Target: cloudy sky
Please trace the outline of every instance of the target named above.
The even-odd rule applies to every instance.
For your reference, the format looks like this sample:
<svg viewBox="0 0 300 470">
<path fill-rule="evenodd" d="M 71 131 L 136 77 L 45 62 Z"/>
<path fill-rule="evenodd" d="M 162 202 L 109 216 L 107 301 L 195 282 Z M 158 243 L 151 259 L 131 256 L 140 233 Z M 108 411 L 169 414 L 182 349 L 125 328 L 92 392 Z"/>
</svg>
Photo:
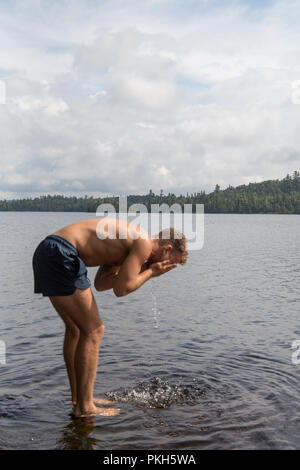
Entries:
<svg viewBox="0 0 300 470">
<path fill-rule="evenodd" d="M 128 194 L 164 191 L 176 192 L 212 191 L 217 183 L 223 188 L 266 179 L 281 178 L 295 170 L 300 170 L 300 0 L 0 0 L 0 198 L 24 197 L 45 194 Z"/>
</svg>

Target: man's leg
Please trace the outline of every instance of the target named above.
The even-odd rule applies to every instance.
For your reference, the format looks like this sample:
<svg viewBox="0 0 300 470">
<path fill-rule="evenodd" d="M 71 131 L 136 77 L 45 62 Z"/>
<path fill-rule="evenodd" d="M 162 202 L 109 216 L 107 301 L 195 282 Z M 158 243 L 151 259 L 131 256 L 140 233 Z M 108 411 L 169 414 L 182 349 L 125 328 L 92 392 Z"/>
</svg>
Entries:
<svg viewBox="0 0 300 470">
<path fill-rule="evenodd" d="M 76 349 L 74 365 L 76 378 L 77 396 L 77 402 L 74 415 L 79 416 L 94 414 L 110 415 L 119 413 L 117 409 L 108 409 L 98 408 L 94 405 L 93 396 L 94 383 L 96 375 L 100 343 L 104 330 L 104 326 L 100 317 L 94 297 L 90 288 L 83 290 L 77 288 L 73 295 L 65 296 L 59 296 L 49 297 L 54 307 L 65 322 L 71 320 L 79 330 L 80 334 Z"/>
<path fill-rule="evenodd" d="M 76 350 L 80 336 L 80 331 L 73 321 L 72 322 L 67 316 L 64 321 L 66 326 L 65 333 L 63 349 L 64 360 L 65 360 L 71 391 L 72 400 L 72 404 L 75 406 L 77 402 L 77 388 L 76 384 L 75 361 L 75 356 Z"/>
</svg>

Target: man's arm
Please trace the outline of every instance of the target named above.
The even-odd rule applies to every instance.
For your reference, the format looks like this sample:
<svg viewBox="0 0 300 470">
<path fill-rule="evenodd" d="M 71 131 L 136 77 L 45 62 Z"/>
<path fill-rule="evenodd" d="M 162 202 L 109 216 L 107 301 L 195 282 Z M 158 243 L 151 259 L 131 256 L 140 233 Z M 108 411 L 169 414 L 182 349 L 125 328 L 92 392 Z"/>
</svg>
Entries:
<svg viewBox="0 0 300 470">
<path fill-rule="evenodd" d="M 118 275 L 119 270 L 120 266 L 116 266 L 102 265 L 104 266 L 100 266 L 96 274 L 94 282 L 95 289 L 98 291 L 104 291 L 113 288 L 115 279 Z"/>
<path fill-rule="evenodd" d="M 164 261 L 153 264 L 145 268 L 144 264 L 146 259 L 148 259 L 151 253 L 151 245 L 148 240 L 146 240 L 139 238 L 135 243 L 131 251 L 120 268 L 120 270 L 114 281 L 113 289 L 116 296 L 119 297 L 124 296 L 136 290 L 140 287 L 153 276 L 158 276 L 177 266 L 173 264 L 168 261 Z"/>
<path fill-rule="evenodd" d="M 103 291 L 108 290 L 113 288 L 114 284 L 119 272 L 120 266 L 103 265 L 99 267 L 94 280 L 94 286 L 97 291 Z M 149 263 L 146 262 L 142 265 L 140 273 L 141 273 L 150 267 Z"/>
</svg>

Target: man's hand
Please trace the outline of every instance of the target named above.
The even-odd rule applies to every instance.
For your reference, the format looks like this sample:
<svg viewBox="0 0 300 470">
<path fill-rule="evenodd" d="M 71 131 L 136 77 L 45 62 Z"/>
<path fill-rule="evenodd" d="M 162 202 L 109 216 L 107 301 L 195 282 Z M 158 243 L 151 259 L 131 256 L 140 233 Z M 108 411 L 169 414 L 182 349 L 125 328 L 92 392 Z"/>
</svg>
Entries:
<svg viewBox="0 0 300 470">
<path fill-rule="evenodd" d="M 163 261 L 151 264 L 149 268 L 152 272 L 152 276 L 150 277 L 156 277 L 161 275 L 177 267 L 177 264 L 176 263 L 172 263 L 168 260 Z"/>
</svg>

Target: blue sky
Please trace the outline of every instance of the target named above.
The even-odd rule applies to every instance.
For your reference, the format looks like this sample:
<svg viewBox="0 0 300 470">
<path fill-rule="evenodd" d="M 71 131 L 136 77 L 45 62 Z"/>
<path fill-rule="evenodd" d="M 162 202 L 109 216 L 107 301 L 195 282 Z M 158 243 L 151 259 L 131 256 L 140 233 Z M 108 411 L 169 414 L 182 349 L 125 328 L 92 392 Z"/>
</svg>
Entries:
<svg viewBox="0 0 300 470">
<path fill-rule="evenodd" d="M 5 104 L 0 104 L 0 142 L 1 146 L 0 197 L 12 198 L 43 194 L 122 194 L 164 190 L 177 192 L 212 190 L 217 182 L 222 187 L 273 178 L 281 178 L 299 168 L 299 110 L 297 84 L 300 79 L 299 51 L 300 41 L 298 23 L 300 4 L 293 0 L 278 1 L 238 0 L 105 0 L 52 0 L 0 1 L 0 79 L 6 88 Z"/>
</svg>

